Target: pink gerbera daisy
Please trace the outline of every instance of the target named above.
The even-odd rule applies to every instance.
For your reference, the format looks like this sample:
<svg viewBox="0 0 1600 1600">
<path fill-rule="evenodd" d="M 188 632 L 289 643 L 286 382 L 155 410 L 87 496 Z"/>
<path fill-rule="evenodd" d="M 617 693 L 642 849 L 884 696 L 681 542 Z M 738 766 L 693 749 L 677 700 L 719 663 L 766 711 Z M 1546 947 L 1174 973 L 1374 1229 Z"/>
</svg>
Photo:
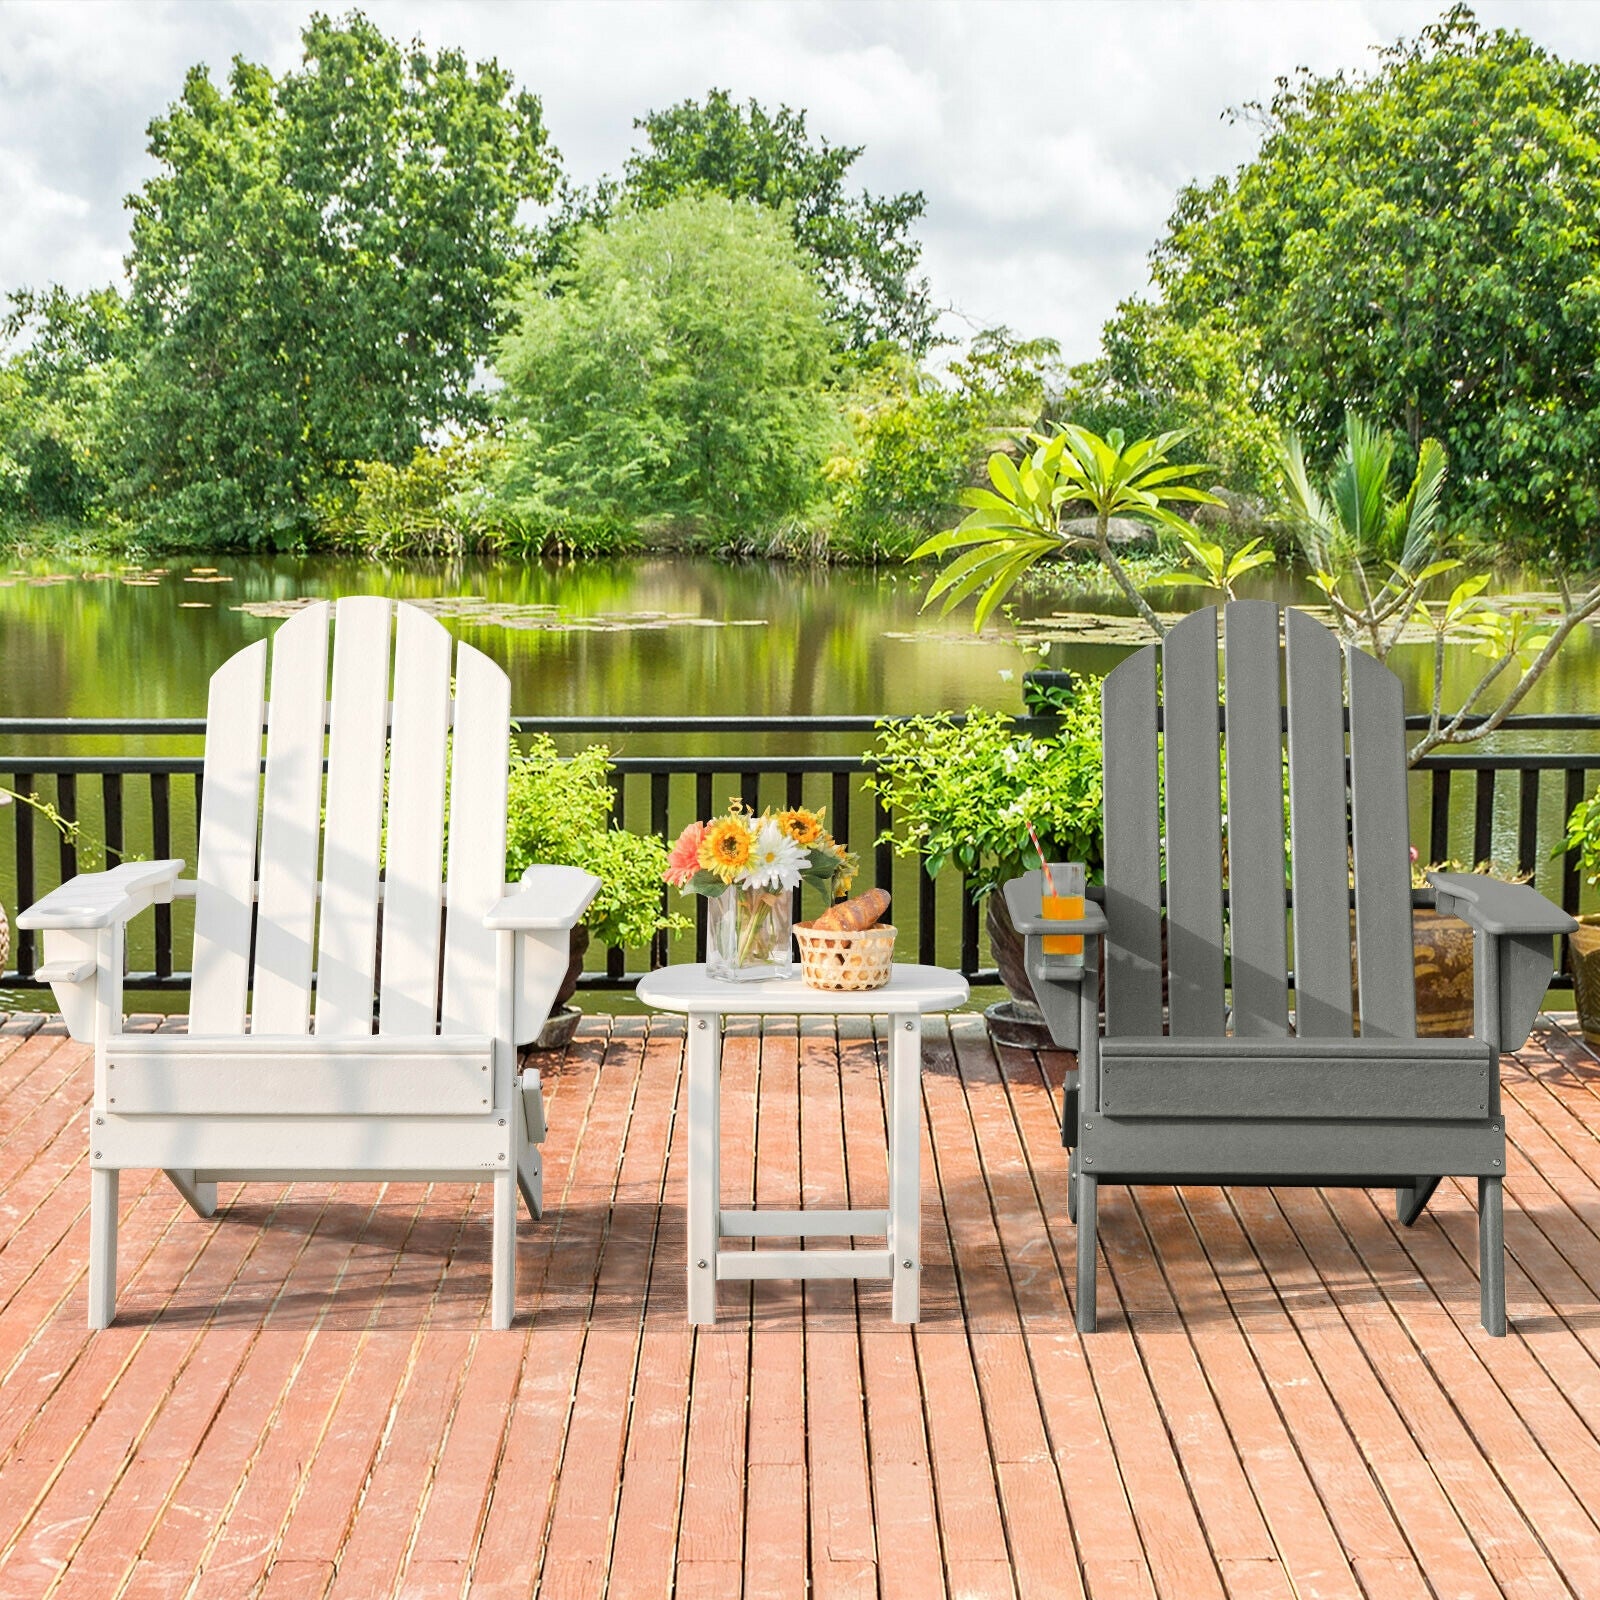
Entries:
<svg viewBox="0 0 1600 1600">
<path fill-rule="evenodd" d="M 670 851 L 668 865 L 664 873 L 665 882 L 681 888 L 687 886 L 700 868 L 699 851 L 706 829 L 704 822 L 696 821 L 690 823 L 682 832 Z"/>
</svg>

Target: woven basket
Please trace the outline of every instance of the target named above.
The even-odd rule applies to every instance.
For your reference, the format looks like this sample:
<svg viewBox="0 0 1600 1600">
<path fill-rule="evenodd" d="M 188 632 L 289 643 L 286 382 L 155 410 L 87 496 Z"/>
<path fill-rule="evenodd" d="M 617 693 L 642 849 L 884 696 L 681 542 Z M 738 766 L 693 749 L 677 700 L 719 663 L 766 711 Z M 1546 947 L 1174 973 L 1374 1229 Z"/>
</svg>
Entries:
<svg viewBox="0 0 1600 1600">
<path fill-rule="evenodd" d="M 797 923 L 792 930 L 800 950 L 802 977 L 808 986 L 824 990 L 855 991 L 874 989 L 886 985 L 891 974 L 896 929 L 891 925 L 880 924 L 860 931 L 818 930 L 808 923 Z"/>
</svg>

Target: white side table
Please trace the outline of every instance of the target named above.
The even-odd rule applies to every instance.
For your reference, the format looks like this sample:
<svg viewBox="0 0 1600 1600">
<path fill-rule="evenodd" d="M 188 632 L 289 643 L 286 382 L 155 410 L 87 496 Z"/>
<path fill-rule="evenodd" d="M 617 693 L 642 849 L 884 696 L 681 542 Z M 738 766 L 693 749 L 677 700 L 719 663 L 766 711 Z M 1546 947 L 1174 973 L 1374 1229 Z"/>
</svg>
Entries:
<svg viewBox="0 0 1600 1600">
<path fill-rule="evenodd" d="M 921 1018 L 924 1012 L 955 1008 L 968 1000 L 968 984 L 959 974 L 935 967 L 895 964 L 888 985 L 868 992 L 834 992 L 810 988 L 799 978 L 738 983 L 708 978 L 704 964 L 671 966 L 649 973 L 639 982 L 638 997 L 650 1007 L 687 1014 L 688 1238 L 687 1298 L 690 1323 L 715 1321 L 716 1280 L 764 1278 L 892 1278 L 892 1319 L 903 1324 L 919 1320 L 920 1236 Z M 720 1205 L 720 1054 L 724 1015 L 888 1015 L 891 1019 L 889 1063 L 889 1208 L 885 1210 L 728 1210 Z M 722 1251 L 721 1237 L 883 1236 L 884 1247 L 797 1251 L 787 1250 Z"/>
</svg>

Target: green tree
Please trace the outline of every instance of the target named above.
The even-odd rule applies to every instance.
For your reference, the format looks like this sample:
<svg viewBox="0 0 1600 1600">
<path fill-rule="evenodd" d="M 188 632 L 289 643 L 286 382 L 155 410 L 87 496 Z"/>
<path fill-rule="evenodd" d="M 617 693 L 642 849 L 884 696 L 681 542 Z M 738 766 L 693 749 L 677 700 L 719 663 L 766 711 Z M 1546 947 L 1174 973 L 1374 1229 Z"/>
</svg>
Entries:
<svg viewBox="0 0 1600 1600">
<path fill-rule="evenodd" d="M 1267 409 L 1304 435 L 1315 454 L 1332 452 L 1347 404 L 1406 436 L 1414 453 L 1425 437 L 1438 437 L 1450 454 L 1456 505 L 1497 538 L 1568 559 L 1596 554 L 1600 502 L 1600 196 L 1600 67 L 1560 60 L 1517 32 L 1482 30 L 1461 5 L 1416 38 L 1386 50 L 1373 74 L 1283 79 L 1269 104 L 1244 108 L 1264 129 L 1259 154 L 1230 177 L 1185 188 L 1153 260 L 1154 277 L 1170 317 L 1183 328 L 1229 327 L 1248 337 L 1241 359 Z"/>
<path fill-rule="evenodd" d="M 635 121 L 646 142 L 627 159 L 620 182 L 602 182 L 591 195 L 572 193 L 556 228 L 557 242 L 581 221 L 603 221 L 619 207 L 654 208 L 690 192 L 710 192 L 788 210 L 795 240 L 813 266 L 844 347 L 862 353 L 886 341 L 919 358 L 932 344 L 935 314 L 925 279 L 916 275 L 921 246 L 909 232 L 926 207 L 920 191 L 884 196 L 846 193 L 846 180 L 863 147 L 839 146 L 808 136 L 805 113 L 782 106 L 772 115 L 753 100 L 740 107 L 725 90 L 712 89 L 703 104 L 690 99 Z"/>
<path fill-rule="evenodd" d="M 626 526 L 649 517 L 695 521 L 715 532 L 763 530 L 802 510 L 820 491 L 819 466 L 835 413 L 824 391 L 832 352 L 819 297 L 780 213 L 713 195 L 694 195 L 582 230 L 570 270 L 529 284 L 514 300 L 515 324 L 495 356 L 510 420 L 500 490 L 515 512 L 532 520 L 591 519 Z"/>
<path fill-rule="evenodd" d="M 181 99 L 149 127 L 150 149 L 161 169 L 130 202 L 132 306 L 146 347 L 133 383 L 130 460 L 133 507 L 178 543 L 285 542 L 304 533 L 315 497 L 357 460 L 403 464 L 427 432 L 479 416 L 484 403 L 470 383 L 500 324 L 502 288 L 525 235 L 515 220 L 520 203 L 549 197 L 555 168 L 537 102 L 492 61 L 470 66 L 460 52 L 394 44 L 357 12 L 337 23 L 316 13 L 303 31 L 303 66 L 278 78 L 238 57 L 223 90 L 200 65 L 189 72 Z"/>
<path fill-rule="evenodd" d="M 1057 373 L 1058 345 L 1048 339 L 1020 340 L 1003 327 L 976 334 L 966 353 L 948 364 L 948 381 L 938 382 L 907 359 L 878 364 L 864 372 L 845 410 L 852 437 L 824 465 L 836 506 L 835 543 L 852 554 L 871 558 L 902 557 L 930 534 L 950 526 L 958 494 L 971 483 L 999 436 L 1017 434 L 1037 424 Z"/>
<path fill-rule="evenodd" d="M 126 414 L 122 391 L 129 372 L 130 328 L 127 307 L 112 287 L 75 296 L 57 285 L 44 291 L 16 290 L 9 297 L 9 311 L 0 321 L 0 337 L 12 351 L 0 364 L 0 508 L 31 518 L 58 518 L 83 522 L 103 512 L 111 486 Z"/>
<path fill-rule="evenodd" d="M 1186 325 L 1166 308 L 1137 300 L 1124 303 L 1104 330 L 1102 356 L 1073 370 L 1055 410 L 1101 436 L 1116 427 L 1130 438 L 1184 430 L 1186 437 L 1174 450 L 1173 460 L 1186 463 L 1210 462 L 1231 491 L 1256 497 L 1270 496 L 1276 486 L 1281 429 L 1265 412 L 1256 366 L 1255 335 L 1231 326 L 1219 315 Z"/>
</svg>

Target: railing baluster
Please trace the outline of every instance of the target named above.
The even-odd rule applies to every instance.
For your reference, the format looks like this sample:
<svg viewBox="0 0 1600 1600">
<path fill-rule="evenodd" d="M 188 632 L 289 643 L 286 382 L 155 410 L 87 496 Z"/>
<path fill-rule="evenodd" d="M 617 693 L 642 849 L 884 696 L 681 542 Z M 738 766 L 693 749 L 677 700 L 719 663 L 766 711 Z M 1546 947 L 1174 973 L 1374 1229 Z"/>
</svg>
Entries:
<svg viewBox="0 0 1600 1600">
<path fill-rule="evenodd" d="M 71 772 L 57 772 L 55 776 L 56 786 L 56 810 L 69 827 L 62 830 L 59 839 L 60 882 L 65 883 L 78 874 L 77 849 L 72 827 L 77 821 L 76 775 Z"/>
<path fill-rule="evenodd" d="M 1449 804 L 1452 772 L 1445 768 L 1437 768 L 1431 774 L 1431 807 L 1429 861 L 1442 862 L 1449 858 Z"/>
<path fill-rule="evenodd" d="M 670 773 L 655 772 L 650 775 L 651 831 L 670 845 L 673 837 L 670 831 L 669 817 Z M 658 930 L 651 940 L 649 962 L 652 969 L 666 965 L 669 959 L 668 938 L 664 931 Z M 664 882 L 661 887 L 660 905 L 663 915 L 669 914 L 671 897 L 675 892 Z"/>
<path fill-rule="evenodd" d="M 1537 768 L 1523 768 L 1520 774 L 1520 799 L 1517 844 L 1517 865 L 1519 873 L 1534 874 L 1537 866 L 1537 831 L 1539 794 L 1541 771 Z"/>
<path fill-rule="evenodd" d="M 1565 852 L 1563 858 L 1561 888 L 1561 904 L 1563 909 L 1574 915 L 1578 913 L 1581 894 L 1581 877 L 1577 850 Z M 1572 768 L 1565 775 L 1563 821 L 1584 798 L 1585 774 L 1581 769 Z"/>
<path fill-rule="evenodd" d="M 171 859 L 170 800 L 170 776 L 163 771 L 150 774 L 152 834 L 152 858 Z M 172 912 L 170 904 L 158 904 L 154 909 L 154 970 L 159 979 L 172 976 Z"/>
<path fill-rule="evenodd" d="M 15 823 L 16 869 L 16 890 L 19 910 L 31 905 L 37 898 L 34 852 L 34 811 L 30 805 L 14 803 L 11 808 Z M 15 930 L 16 968 L 19 974 L 30 978 L 39 962 L 36 957 L 36 933 L 32 930 Z M 27 793 L 31 773 L 18 772 L 13 775 L 13 784 L 19 793 Z"/>
<path fill-rule="evenodd" d="M 1496 774 L 1493 768 L 1480 768 L 1476 774 L 1475 809 L 1471 866 L 1475 867 L 1491 858 L 1493 851 L 1493 817 Z"/>
<path fill-rule="evenodd" d="M 124 837 L 123 792 L 122 774 L 118 772 L 102 773 L 102 801 L 105 842 L 105 864 L 108 869 L 119 864 L 123 858 Z"/>
<path fill-rule="evenodd" d="M 925 965 L 935 965 L 937 956 L 937 903 L 936 899 L 937 883 L 919 863 L 915 866 L 918 885 L 918 961 Z"/>
<path fill-rule="evenodd" d="M 886 834 L 889 823 L 889 815 L 881 796 L 875 793 L 873 797 L 872 815 L 873 819 L 875 885 L 892 892 L 893 884 L 894 849 Z"/>
<path fill-rule="evenodd" d="M 828 818 L 829 830 L 838 843 L 847 848 L 850 835 L 850 814 L 851 774 L 847 771 L 839 771 L 832 774 L 831 793 L 831 810 Z"/>
<path fill-rule="evenodd" d="M 979 919 L 978 906 L 971 893 L 971 883 L 964 872 L 960 877 L 961 917 L 961 967 L 964 973 L 973 973 L 977 971 L 979 958 Z"/>
</svg>

